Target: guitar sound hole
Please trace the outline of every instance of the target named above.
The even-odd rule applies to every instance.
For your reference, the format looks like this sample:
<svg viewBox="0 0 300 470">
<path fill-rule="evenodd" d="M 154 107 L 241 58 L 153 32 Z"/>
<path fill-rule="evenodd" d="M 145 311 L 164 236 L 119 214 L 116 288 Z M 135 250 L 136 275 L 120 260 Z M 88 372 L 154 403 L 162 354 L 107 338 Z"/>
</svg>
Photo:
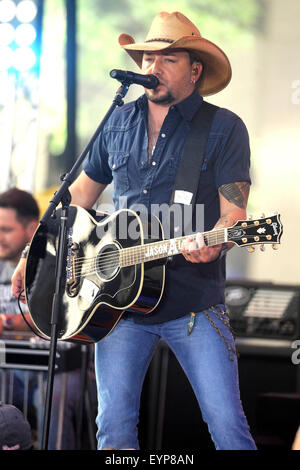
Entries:
<svg viewBox="0 0 300 470">
<path fill-rule="evenodd" d="M 111 279 L 116 276 L 119 271 L 120 267 L 120 258 L 119 249 L 117 245 L 113 244 L 108 244 L 103 247 L 99 252 L 97 256 L 96 263 L 96 268 L 97 274 L 101 279 L 106 281 Z"/>
</svg>

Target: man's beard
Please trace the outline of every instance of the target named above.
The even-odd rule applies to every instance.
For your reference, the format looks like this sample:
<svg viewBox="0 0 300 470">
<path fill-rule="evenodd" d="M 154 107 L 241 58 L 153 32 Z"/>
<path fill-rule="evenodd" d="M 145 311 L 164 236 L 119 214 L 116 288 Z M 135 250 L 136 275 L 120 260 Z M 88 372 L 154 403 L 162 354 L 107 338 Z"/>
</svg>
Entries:
<svg viewBox="0 0 300 470">
<path fill-rule="evenodd" d="M 166 104 L 171 104 L 173 103 L 175 99 L 170 91 L 168 89 L 167 92 L 163 95 L 159 96 L 155 96 L 155 90 L 153 95 L 150 95 L 150 94 L 146 89 L 145 93 L 149 101 L 153 102 L 151 103 L 161 104 L 168 105 Z"/>
</svg>

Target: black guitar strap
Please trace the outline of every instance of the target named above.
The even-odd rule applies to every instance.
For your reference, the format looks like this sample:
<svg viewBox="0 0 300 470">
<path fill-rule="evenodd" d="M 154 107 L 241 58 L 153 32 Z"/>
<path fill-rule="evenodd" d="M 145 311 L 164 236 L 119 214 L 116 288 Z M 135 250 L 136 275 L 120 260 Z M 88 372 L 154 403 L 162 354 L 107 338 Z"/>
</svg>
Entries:
<svg viewBox="0 0 300 470">
<path fill-rule="evenodd" d="M 192 205 L 192 213 L 195 207 L 200 180 L 201 171 L 205 155 L 206 146 L 213 118 L 219 107 L 204 101 L 192 120 L 191 124 L 191 128 L 185 143 L 178 170 L 176 177 L 170 204 Z M 185 226 L 191 226 L 189 222 L 185 221 Z"/>
<path fill-rule="evenodd" d="M 172 196 L 171 203 L 191 204 L 195 206 L 201 171 L 205 155 L 205 150 L 208 137 L 214 115 L 218 108 L 218 107 L 204 101 L 191 122 L 191 128 L 186 141 L 181 158 L 176 178 Z"/>
</svg>

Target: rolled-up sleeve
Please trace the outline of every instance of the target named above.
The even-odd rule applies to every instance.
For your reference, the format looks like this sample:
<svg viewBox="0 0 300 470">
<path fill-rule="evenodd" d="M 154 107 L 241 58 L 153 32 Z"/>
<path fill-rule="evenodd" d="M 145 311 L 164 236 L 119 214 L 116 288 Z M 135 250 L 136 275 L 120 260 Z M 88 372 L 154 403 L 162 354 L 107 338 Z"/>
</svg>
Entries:
<svg viewBox="0 0 300 470">
<path fill-rule="evenodd" d="M 224 133 L 222 137 L 217 158 L 215 164 L 215 169 L 216 183 L 217 187 L 230 183 L 244 181 L 251 183 L 250 170 L 250 152 L 249 137 L 247 129 L 243 121 L 237 116 L 230 113 L 234 117 Z"/>
<path fill-rule="evenodd" d="M 103 131 L 97 138 L 88 156 L 83 164 L 83 169 L 88 176 L 93 180 L 99 183 L 106 184 L 106 185 L 111 183 L 113 179 L 112 173 L 108 163 L 108 156 L 105 143 L 105 136 Z"/>
</svg>

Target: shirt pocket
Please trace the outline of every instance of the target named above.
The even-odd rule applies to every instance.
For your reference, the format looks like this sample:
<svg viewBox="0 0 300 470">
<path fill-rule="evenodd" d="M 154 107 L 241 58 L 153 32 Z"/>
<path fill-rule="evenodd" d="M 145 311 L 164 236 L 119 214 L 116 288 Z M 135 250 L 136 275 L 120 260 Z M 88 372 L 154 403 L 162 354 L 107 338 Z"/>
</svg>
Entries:
<svg viewBox="0 0 300 470">
<path fill-rule="evenodd" d="M 125 152 L 114 152 L 109 154 L 108 161 L 109 166 L 112 172 L 115 191 L 117 195 L 121 195 L 129 189 L 128 163 L 129 153 Z"/>
</svg>

